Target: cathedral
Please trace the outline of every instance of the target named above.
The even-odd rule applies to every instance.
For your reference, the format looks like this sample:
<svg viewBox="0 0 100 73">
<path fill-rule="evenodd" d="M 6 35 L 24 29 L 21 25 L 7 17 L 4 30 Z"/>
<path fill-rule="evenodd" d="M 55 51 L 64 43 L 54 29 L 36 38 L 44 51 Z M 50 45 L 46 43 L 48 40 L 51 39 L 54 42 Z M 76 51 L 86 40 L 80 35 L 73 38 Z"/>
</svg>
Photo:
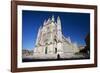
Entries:
<svg viewBox="0 0 100 73">
<path fill-rule="evenodd" d="M 71 39 L 69 38 L 71 37 L 65 37 L 62 33 L 61 20 L 59 16 L 58 16 L 56 21 L 53 15 L 50 19 L 49 17 L 48 20 L 44 20 L 44 22 L 40 28 L 39 27 L 37 36 L 36 40 L 35 47 L 33 50 L 34 51 L 33 56 L 34 59 L 54 59 L 63 58 L 61 59 L 66 58 L 71 58 L 75 56 L 75 53 L 79 52 L 79 48 L 77 44 L 76 43 L 72 43 Z"/>
</svg>

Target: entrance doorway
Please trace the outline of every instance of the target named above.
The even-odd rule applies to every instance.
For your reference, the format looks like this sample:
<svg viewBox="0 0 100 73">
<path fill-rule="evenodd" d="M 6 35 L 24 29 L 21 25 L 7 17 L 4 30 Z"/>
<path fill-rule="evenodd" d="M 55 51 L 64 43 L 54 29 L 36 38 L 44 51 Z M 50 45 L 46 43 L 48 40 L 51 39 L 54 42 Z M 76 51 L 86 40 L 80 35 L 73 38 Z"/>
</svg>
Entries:
<svg viewBox="0 0 100 73">
<path fill-rule="evenodd" d="M 58 59 L 60 59 L 60 55 L 58 53 L 57 58 Z"/>
</svg>

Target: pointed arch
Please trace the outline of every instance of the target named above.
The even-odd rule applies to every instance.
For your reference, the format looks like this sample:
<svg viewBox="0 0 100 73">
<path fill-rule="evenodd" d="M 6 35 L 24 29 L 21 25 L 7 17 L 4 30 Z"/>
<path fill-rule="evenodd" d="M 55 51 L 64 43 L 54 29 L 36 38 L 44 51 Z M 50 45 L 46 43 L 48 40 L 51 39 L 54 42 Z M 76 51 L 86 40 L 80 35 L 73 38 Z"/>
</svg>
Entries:
<svg viewBox="0 0 100 73">
<path fill-rule="evenodd" d="M 45 54 L 47 54 L 47 46 L 45 49 Z"/>
<path fill-rule="evenodd" d="M 55 55 L 57 52 L 57 48 L 55 48 Z"/>
</svg>

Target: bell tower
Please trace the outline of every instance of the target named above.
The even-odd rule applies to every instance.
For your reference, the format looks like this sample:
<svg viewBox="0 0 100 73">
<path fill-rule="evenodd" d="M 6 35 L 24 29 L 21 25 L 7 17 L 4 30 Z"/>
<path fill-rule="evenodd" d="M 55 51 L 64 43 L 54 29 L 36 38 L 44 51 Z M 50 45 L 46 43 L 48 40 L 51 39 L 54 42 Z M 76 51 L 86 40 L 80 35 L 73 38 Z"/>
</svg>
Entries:
<svg viewBox="0 0 100 73">
<path fill-rule="evenodd" d="M 59 57 L 61 55 L 63 51 L 62 46 L 63 45 L 62 42 L 62 35 L 61 22 L 59 15 L 57 18 L 57 43 L 58 41 L 57 46 L 57 54 L 59 54 Z"/>
</svg>

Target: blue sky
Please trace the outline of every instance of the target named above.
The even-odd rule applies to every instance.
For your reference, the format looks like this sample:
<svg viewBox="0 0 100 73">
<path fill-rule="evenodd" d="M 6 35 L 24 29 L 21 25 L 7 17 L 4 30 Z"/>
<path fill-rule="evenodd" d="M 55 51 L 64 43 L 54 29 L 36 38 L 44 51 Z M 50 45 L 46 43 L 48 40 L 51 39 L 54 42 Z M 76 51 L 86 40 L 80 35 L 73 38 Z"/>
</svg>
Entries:
<svg viewBox="0 0 100 73">
<path fill-rule="evenodd" d="M 47 20 L 47 19 L 52 17 L 53 14 L 55 18 L 55 21 L 59 15 L 60 16 L 62 29 L 63 35 L 66 37 L 70 37 L 72 41 L 73 42 L 77 42 L 77 44 L 81 45 L 85 45 L 85 41 L 84 40 L 86 36 L 90 31 L 90 14 L 88 13 L 79 13 L 63 12 L 55 12 L 41 11 L 37 11 L 23 10 L 22 13 L 22 48 L 24 49 L 28 49 L 30 50 L 34 48 L 35 44 L 38 31 L 39 27 L 42 26 L 45 19 Z"/>
</svg>

